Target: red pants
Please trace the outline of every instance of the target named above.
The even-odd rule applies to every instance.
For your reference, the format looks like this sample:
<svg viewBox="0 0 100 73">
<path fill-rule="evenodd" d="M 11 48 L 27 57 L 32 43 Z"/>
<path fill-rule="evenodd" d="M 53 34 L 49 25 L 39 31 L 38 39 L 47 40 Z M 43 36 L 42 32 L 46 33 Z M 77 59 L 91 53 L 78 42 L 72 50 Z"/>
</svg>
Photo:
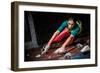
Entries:
<svg viewBox="0 0 100 73">
<path fill-rule="evenodd" d="M 66 28 L 57 36 L 56 36 L 54 40 L 52 41 L 55 42 L 59 42 L 63 40 L 63 39 L 68 37 L 70 34 L 69 30 Z"/>
</svg>

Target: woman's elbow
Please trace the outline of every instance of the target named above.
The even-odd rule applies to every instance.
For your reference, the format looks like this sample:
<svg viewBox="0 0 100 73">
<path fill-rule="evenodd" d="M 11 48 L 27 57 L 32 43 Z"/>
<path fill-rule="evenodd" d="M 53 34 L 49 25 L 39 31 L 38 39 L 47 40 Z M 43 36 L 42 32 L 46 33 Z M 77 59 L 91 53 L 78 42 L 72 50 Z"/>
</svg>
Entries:
<svg viewBox="0 0 100 73">
<path fill-rule="evenodd" d="M 54 35 L 58 35 L 60 32 L 58 30 L 54 32 Z"/>
</svg>

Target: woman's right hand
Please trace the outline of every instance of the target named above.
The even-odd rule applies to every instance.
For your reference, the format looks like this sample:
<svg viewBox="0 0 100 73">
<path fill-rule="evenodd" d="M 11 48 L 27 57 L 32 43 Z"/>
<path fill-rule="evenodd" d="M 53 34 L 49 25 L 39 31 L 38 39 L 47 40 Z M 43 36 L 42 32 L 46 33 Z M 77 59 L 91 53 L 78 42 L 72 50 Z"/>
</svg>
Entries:
<svg viewBox="0 0 100 73">
<path fill-rule="evenodd" d="M 42 52 L 41 54 L 45 54 L 48 50 L 50 47 L 51 46 L 47 45 L 43 47 Z"/>
<path fill-rule="evenodd" d="M 53 35 L 46 46 L 44 46 L 42 50 L 42 54 L 46 53 L 50 47 L 51 44 L 54 39 L 60 32 L 57 30 Z"/>
</svg>

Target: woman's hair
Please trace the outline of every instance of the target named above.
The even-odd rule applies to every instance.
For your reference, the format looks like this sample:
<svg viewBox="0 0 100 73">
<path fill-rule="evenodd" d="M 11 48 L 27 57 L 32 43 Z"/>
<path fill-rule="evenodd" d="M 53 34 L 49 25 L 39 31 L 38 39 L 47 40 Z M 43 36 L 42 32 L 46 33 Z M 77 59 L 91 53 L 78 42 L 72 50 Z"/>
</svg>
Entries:
<svg viewBox="0 0 100 73">
<path fill-rule="evenodd" d="M 67 20 L 73 20 L 75 23 L 77 21 L 77 17 L 71 17 Z"/>
</svg>

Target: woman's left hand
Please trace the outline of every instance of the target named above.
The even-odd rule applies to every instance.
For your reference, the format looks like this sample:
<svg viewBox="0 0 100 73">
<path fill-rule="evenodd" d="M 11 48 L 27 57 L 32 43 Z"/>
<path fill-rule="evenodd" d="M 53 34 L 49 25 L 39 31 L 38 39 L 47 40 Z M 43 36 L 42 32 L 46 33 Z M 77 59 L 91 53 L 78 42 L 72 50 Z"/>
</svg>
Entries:
<svg viewBox="0 0 100 73">
<path fill-rule="evenodd" d="M 53 52 L 56 54 L 64 53 L 65 52 L 65 48 L 63 47 L 58 48 L 56 51 Z"/>
</svg>

